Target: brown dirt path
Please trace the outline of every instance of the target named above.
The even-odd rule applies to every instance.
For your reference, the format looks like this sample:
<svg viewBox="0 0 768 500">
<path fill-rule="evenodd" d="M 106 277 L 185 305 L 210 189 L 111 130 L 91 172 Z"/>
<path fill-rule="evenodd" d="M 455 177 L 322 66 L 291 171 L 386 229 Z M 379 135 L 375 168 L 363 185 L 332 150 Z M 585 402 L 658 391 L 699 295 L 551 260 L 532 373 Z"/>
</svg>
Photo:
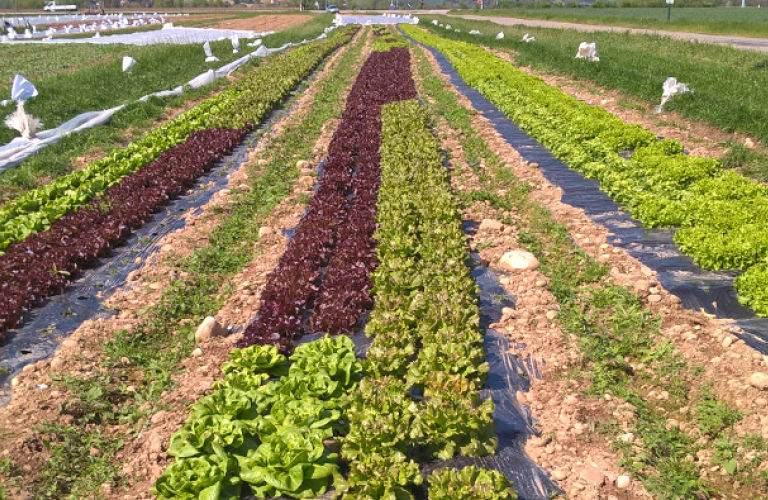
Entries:
<svg viewBox="0 0 768 500">
<path fill-rule="evenodd" d="M 313 16 L 304 14 L 265 14 L 249 18 L 225 20 L 211 24 L 207 27 L 223 29 L 252 30 L 257 32 L 272 31 L 281 31 L 305 22 L 310 20 Z"/>
</svg>

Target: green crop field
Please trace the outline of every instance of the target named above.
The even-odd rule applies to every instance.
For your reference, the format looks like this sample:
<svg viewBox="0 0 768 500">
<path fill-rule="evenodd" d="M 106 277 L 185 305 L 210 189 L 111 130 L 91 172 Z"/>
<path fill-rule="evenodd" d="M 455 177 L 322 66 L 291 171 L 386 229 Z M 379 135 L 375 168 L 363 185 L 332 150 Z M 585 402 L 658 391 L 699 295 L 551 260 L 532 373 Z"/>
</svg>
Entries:
<svg viewBox="0 0 768 500">
<path fill-rule="evenodd" d="M 763 141 L 768 140 L 768 56 L 756 52 L 741 51 L 727 47 L 678 41 L 659 36 L 601 32 L 587 34 L 574 30 L 537 28 L 520 26 L 504 28 L 505 38 L 497 41 L 494 36 L 503 29 L 495 23 L 479 21 L 465 21 L 456 18 L 440 17 L 440 21 L 462 30 L 461 34 L 427 25 L 438 33 L 449 38 L 480 43 L 493 47 L 512 49 L 519 64 L 541 70 L 566 74 L 578 79 L 591 81 L 603 87 L 619 90 L 652 103 L 658 103 L 661 99 L 662 85 L 667 77 L 673 76 L 693 89 L 695 93 L 685 95 L 671 101 L 665 109 L 677 111 L 688 117 L 705 121 L 726 131 L 738 131 L 753 135 Z M 591 63 L 574 58 L 579 44 L 584 41 L 595 42 L 600 58 L 600 63 Z M 536 43 L 524 43 L 520 40 L 526 31 L 536 38 Z M 480 36 L 466 34 L 473 29 L 481 31 Z"/>
<path fill-rule="evenodd" d="M 684 31 L 717 34 L 728 34 L 764 38 L 768 37 L 768 9 L 753 7 L 743 8 L 716 7 L 708 8 L 701 7 L 671 8 L 671 20 L 667 22 L 667 7 L 638 7 L 636 8 L 570 8 L 485 10 L 482 15 L 503 17 L 550 20 L 590 24 L 603 24 L 626 27 Z M 477 14 L 477 11 L 451 11 L 457 14 Z"/>
</svg>

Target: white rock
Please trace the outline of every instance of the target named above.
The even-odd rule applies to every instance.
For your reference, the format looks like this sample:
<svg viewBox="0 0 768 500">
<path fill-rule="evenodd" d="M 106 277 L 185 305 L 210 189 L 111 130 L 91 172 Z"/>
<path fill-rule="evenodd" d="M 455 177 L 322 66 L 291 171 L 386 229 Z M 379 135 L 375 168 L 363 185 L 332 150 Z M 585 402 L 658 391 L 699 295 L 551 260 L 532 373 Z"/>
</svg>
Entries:
<svg viewBox="0 0 768 500">
<path fill-rule="evenodd" d="M 558 481 L 562 481 L 563 480 L 567 477 L 567 473 L 565 471 L 561 470 L 556 470 L 552 472 L 552 478 Z"/>
<path fill-rule="evenodd" d="M 533 270 L 539 267 L 539 262 L 534 255 L 529 252 L 518 250 L 505 253 L 501 258 L 498 266 L 505 270 L 513 271 L 526 270 Z"/>
<path fill-rule="evenodd" d="M 622 475 L 618 477 L 616 481 L 616 485 L 618 489 L 625 489 L 629 487 L 631 480 L 631 478 L 627 475 Z"/>
<path fill-rule="evenodd" d="M 215 318 L 209 316 L 200 324 L 195 333 L 195 339 L 198 341 L 207 340 L 213 337 L 226 336 L 227 332 L 226 328 L 219 324 Z"/>
<path fill-rule="evenodd" d="M 768 390 L 768 374 L 761 372 L 755 372 L 750 376 L 749 380 L 749 384 L 761 390 Z"/>
<path fill-rule="evenodd" d="M 634 439 L 634 434 L 630 432 L 630 433 L 623 434 L 618 436 L 618 439 L 626 443 L 631 443 Z"/>
<path fill-rule="evenodd" d="M 273 228 L 266 226 L 259 228 L 259 237 L 261 238 L 267 235 L 271 235 L 275 232 Z"/>
<path fill-rule="evenodd" d="M 191 354 L 192 357 L 201 357 L 203 354 L 203 350 L 198 347 L 193 350 Z"/>
</svg>

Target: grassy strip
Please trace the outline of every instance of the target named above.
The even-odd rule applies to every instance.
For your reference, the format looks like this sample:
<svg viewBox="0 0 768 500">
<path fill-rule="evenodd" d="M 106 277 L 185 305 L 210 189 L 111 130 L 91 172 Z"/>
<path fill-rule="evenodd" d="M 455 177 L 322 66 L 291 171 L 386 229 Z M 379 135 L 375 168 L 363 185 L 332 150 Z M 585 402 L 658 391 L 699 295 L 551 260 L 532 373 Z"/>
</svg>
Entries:
<svg viewBox="0 0 768 500">
<path fill-rule="evenodd" d="M 257 68 L 221 94 L 207 100 L 147 134 L 141 139 L 78 171 L 40 188 L 26 193 L 0 209 L 0 252 L 15 241 L 21 241 L 30 234 L 48 228 L 52 222 L 83 205 L 147 163 L 155 159 L 164 151 L 184 141 L 192 131 L 210 128 L 235 128 L 259 122 L 293 90 L 298 83 L 310 73 L 327 54 L 349 39 L 349 30 L 337 30 L 332 36 L 301 47 L 291 52 L 278 54 Z"/>
<path fill-rule="evenodd" d="M 427 125 L 425 112 L 415 100 L 409 100 L 382 107 L 381 182 L 378 206 L 379 228 L 375 234 L 380 265 L 373 274 L 375 305 L 366 328 L 366 334 L 374 337 L 365 366 L 365 378 L 352 397 L 349 412 L 350 432 L 342 442 L 342 457 L 350 463 L 349 477 L 336 486 L 344 498 L 411 498 L 423 480 L 417 462 L 451 458 L 455 455 L 480 456 L 494 452 L 496 446 L 492 400 L 480 401 L 477 391 L 482 385 L 488 366 L 484 359 L 475 284 L 465 263 L 468 258 L 457 201 L 450 191 L 437 142 Z M 514 492 L 507 490 L 503 498 L 515 498 Z"/>
<path fill-rule="evenodd" d="M 667 22 L 667 7 L 596 8 L 572 8 L 483 10 L 482 16 L 551 20 L 587 24 L 594 24 L 626 27 L 713 34 L 739 35 L 749 37 L 766 38 L 765 24 L 768 20 L 768 15 L 765 11 L 753 7 L 744 9 L 730 8 L 673 8 L 671 12 L 671 20 Z M 478 15 L 478 12 L 457 10 L 449 13 L 460 15 Z"/>
<path fill-rule="evenodd" d="M 347 85 L 363 44 L 361 40 L 341 56 L 336 70 L 323 82 L 310 111 L 301 121 L 286 127 L 277 144 L 267 152 L 271 161 L 260 174 L 252 177 L 249 191 L 241 195 L 222 217 L 223 222 L 209 237 L 210 245 L 202 248 L 178 264 L 178 269 L 188 273 L 187 278 L 174 280 L 164 292 L 159 304 L 144 310 L 145 323 L 134 331 L 118 332 L 115 339 L 104 344 L 106 374 L 88 379 L 68 377 L 61 381 L 71 393 L 70 401 L 80 405 L 76 420 L 69 424 L 51 422 L 38 429 L 38 442 L 59 460 L 50 461 L 33 478 L 10 465 L 6 480 L 22 485 L 37 498 L 82 498 L 105 482 L 117 487 L 122 481 L 112 460 L 122 445 L 124 429 L 105 437 L 110 428 L 120 425 L 135 425 L 137 433 L 147 421 L 160 396 L 173 385 L 172 376 L 178 372 L 179 361 L 191 353 L 194 328 L 206 316 L 220 309 L 231 292 L 230 278 L 255 257 L 253 248 L 262 222 L 289 193 L 300 170 L 295 166 L 296 158 L 310 157 L 316 139 L 328 119 L 339 116 L 342 108 L 341 92 Z M 89 443 L 96 439 L 104 439 L 99 457 L 88 455 Z M 135 380 L 136 392 L 127 392 L 125 380 Z M 119 361 L 125 357 L 132 362 L 127 368 Z"/>
<path fill-rule="evenodd" d="M 768 475 L 760 466 L 768 460 L 768 443 L 757 435 L 739 435 L 734 426 L 744 415 L 715 397 L 701 378 L 701 369 L 688 365 L 672 344 L 659 334 L 659 320 L 645 310 L 637 296 L 610 282 L 606 269 L 573 244 L 565 225 L 554 220 L 548 210 L 527 197 L 530 187 L 519 181 L 472 128 L 472 112 L 461 106 L 446 82 L 435 75 L 425 56 L 419 55 L 419 68 L 427 94 L 436 101 L 429 107 L 434 115 L 443 117 L 459 135 L 470 165 L 477 165 L 484 159 L 485 169 L 474 166 L 485 188 L 461 194 L 464 202 L 487 201 L 498 211 L 499 219 L 520 229 L 520 244 L 535 254 L 542 264 L 540 271 L 551 279 L 550 290 L 557 298 L 560 309 L 557 319 L 563 326 L 564 333 L 577 336 L 583 357 L 582 365 L 565 375 L 587 382 L 587 394 L 597 397 L 610 394 L 621 399 L 633 415 L 632 430 L 635 442 L 616 442 L 624 455 L 622 465 L 642 480 L 647 489 L 661 498 L 693 498 L 714 493 L 747 497 L 752 489 L 768 486 Z M 597 428 L 610 440 L 622 432 L 614 421 Z M 652 392 L 668 391 L 670 398 L 665 401 L 652 400 Z M 727 472 L 726 476 L 709 473 L 711 466 L 718 466 Z M 518 215 L 513 218 L 504 215 L 510 211 Z"/>
<path fill-rule="evenodd" d="M 680 227 L 673 238 L 681 250 L 694 258 L 696 264 L 706 269 L 755 269 L 748 279 L 736 280 L 740 301 L 751 306 L 758 315 L 768 315 L 768 297 L 764 291 L 767 276 L 763 269 L 768 255 L 768 222 L 768 189 L 763 185 L 747 179 L 733 171 L 724 171 L 722 164 L 714 159 L 685 155 L 682 144 L 674 140 L 657 141 L 654 135 L 637 125 L 628 125 L 601 108 L 589 106 L 504 62 L 491 54 L 471 44 L 447 40 L 409 27 L 409 31 L 422 40 L 427 40 L 444 52 L 463 78 L 482 93 L 519 126 L 572 168 L 600 181 L 601 189 L 623 205 L 647 227 Z M 623 152 L 631 152 L 631 159 L 625 159 Z"/>
<path fill-rule="evenodd" d="M 439 17 L 440 21 L 461 29 L 461 34 L 427 25 L 439 34 L 448 38 L 513 50 L 518 64 L 539 70 L 564 74 L 577 79 L 591 81 L 605 88 L 616 89 L 653 104 L 660 103 L 663 82 L 671 75 L 693 88 L 696 93 L 679 96 L 667 103 L 665 109 L 678 112 L 687 117 L 703 121 L 729 132 L 739 131 L 768 143 L 768 59 L 765 54 L 709 44 L 696 44 L 660 36 L 599 32 L 589 34 L 588 39 L 596 44 L 601 61 L 593 63 L 573 58 L 580 43 L 588 36 L 579 31 L 528 27 L 502 27 L 494 23 L 479 21 L 469 21 L 448 17 Z M 536 43 L 525 43 L 520 40 L 525 32 L 536 38 Z M 496 40 L 495 35 L 501 31 L 505 32 L 504 40 Z M 468 35 L 471 29 L 478 29 L 483 35 Z"/>
</svg>

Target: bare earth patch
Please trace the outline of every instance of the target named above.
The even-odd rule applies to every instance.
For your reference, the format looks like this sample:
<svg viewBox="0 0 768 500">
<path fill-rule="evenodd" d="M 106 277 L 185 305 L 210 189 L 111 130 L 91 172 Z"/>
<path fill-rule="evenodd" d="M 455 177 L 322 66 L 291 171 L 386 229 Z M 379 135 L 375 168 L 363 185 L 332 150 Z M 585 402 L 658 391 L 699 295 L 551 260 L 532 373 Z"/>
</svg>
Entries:
<svg viewBox="0 0 768 500">
<path fill-rule="evenodd" d="M 310 20 L 313 16 L 304 14 L 288 14 L 284 15 L 272 14 L 266 14 L 249 18 L 241 19 L 231 19 L 218 22 L 210 25 L 210 27 L 222 29 L 250 30 L 258 32 L 273 31 L 281 31 L 305 22 Z"/>
</svg>

